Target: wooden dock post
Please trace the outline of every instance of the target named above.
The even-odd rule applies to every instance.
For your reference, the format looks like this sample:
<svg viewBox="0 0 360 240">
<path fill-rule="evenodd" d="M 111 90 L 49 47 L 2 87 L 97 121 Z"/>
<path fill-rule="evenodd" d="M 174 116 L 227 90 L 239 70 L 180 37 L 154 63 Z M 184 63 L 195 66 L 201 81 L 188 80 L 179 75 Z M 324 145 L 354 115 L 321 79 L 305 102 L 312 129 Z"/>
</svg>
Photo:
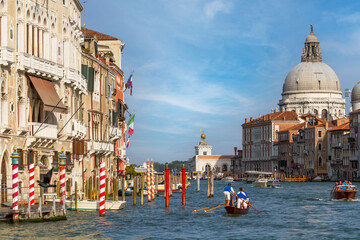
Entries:
<svg viewBox="0 0 360 240">
<path fill-rule="evenodd" d="M 67 195 L 70 200 L 71 194 L 71 179 L 69 179 L 67 180 L 67 184 L 68 194 Z"/>
<path fill-rule="evenodd" d="M 210 173 L 210 186 L 211 184 L 210 193 L 210 197 L 214 197 L 214 173 L 213 169 Z"/>
<path fill-rule="evenodd" d="M 115 177 L 113 181 L 115 189 L 114 192 L 115 197 L 115 201 L 118 201 L 118 196 L 119 186 L 119 182 L 117 178 Z"/>
<path fill-rule="evenodd" d="M 76 180 L 75 183 L 75 211 L 77 211 L 77 207 L 78 197 L 77 182 Z"/>
<path fill-rule="evenodd" d="M 141 205 L 143 205 L 144 201 L 143 196 L 144 198 L 144 178 L 143 174 L 140 175 L 141 187 L 140 193 L 141 199 Z"/>
<path fill-rule="evenodd" d="M 108 190 L 109 192 L 108 184 L 109 180 L 108 182 L 108 178 L 106 178 L 105 181 L 105 200 L 108 200 Z"/>
<path fill-rule="evenodd" d="M 42 203 L 42 198 L 40 195 L 39 199 L 39 203 L 38 210 L 39 218 L 42 218 L 42 206 L 41 201 Z"/>
<path fill-rule="evenodd" d="M 31 202 L 30 198 L 31 200 L 30 196 L 28 199 L 28 203 L 27 216 L 29 220 L 31 216 Z"/>
<path fill-rule="evenodd" d="M 96 184 L 97 182 L 96 187 L 96 200 L 99 200 L 100 198 L 100 193 L 99 195 L 100 191 L 100 180 L 97 176 L 96 180 Z"/>
<path fill-rule="evenodd" d="M 57 184 L 56 189 L 56 194 L 57 194 L 56 198 L 60 198 L 60 181 L 57 181 L 57 182 L 56 186 Z"/>
<path fill-rule="evenodd" d="M 55 196 L 53 196 L 53 201 L 52 212 L 51 216 L 52 214 L 52 217 L 56 216 L 56 209 Z"/>
<path fill-rule="evenodd" d="M 157 192 L 158 191 L 158 187 L 159 179 L 158 180 L 159 177 L 157 173 L 155 176 L 155 195 L 156 193 L 158 197 L 159 196 Z"/>
<path fill-rule="evenodd" d="M 42 204 L 44 204 L 43 190 L 42 186 L 41 188 L 40 186 L 40 196 Z M 39 201 L 40 203 L 40 200 Z"/>
<path fill-rule="evenodd" d="M 199 173 L 198 171 L 196 176 L 197 186 L 197 192 L 200 192 L 200 178 Z"/>
<path fill-rule="evenodd" d="M 210 184 L 210 178 L 209 167 L 207 167 L 207 181 L 208 185 L 207 188 L 208 186 L 207 191 L 207 197 L 210 198 L 210 186 L 211 182 Z"/>
<path fill-rule="evenodd" d="M 67 215 L 66 214 L 66 198 L 64 194 L 62 197 L 62 208 L 63 216 Z"/>
<path fill-rule="evenodd" d="M 168 208 L 169 208 L 169 179 L 170 181 L 169 176 L 169 171 L 168 164 L 166 164 L 165 171 L 165 182 L 164 186 L 165 190 L 165 207 Z"/>
<path fill-rule="evenodd" d="M 125 175 L 123 175 L 121 176 L 122 180 L 122 201 L 125 201 Z"/>
<path fill-rule="evenodd" d="M 173 181 L 172 176 L 174 175 L 170 174 L 169 175 L 169 196 L 172 197 L 173 195 L 172 188 L 173 190 Z"/>
<path fill-rule="evenodd" d="M 186 204 L 186 174 L 185 167 L 183 164 L 182 171 L 182 205 L 185 206 Z"/>
<path fill-rule="evenodd" d="M 136 206 L 136 193 L 137 189 L 136 191 L 137 187 L 137 176 L 135 176 L 133 180 L 134 181 L 133 184 L 133 205 Z"/>
</svg>

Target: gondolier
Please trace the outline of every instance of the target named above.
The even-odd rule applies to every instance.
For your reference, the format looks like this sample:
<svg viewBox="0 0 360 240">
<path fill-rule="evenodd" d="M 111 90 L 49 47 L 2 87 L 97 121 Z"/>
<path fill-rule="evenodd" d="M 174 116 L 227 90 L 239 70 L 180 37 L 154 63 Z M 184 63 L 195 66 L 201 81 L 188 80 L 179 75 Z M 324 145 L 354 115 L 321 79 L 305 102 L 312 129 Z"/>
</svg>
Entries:
<svg viewBox="0 0 360 240">
<path fill-rule="evenodd" d="M 244 189 L 240 187 L 239 190 L 240 190 L 237 194 L 238 199 L 237 204 L 237 208 L 248 208 L 248 203 L 249 199 L 247 194 Z"/>
<path fill-rule="evenodd" d="M 231 198 L 231 193 L 233 193 L 236 197 L 236 194 L 234 190 L 231 185 L 231 183 L 227 183 L 229 184 L 226 186 L 224 190 L 224 194 L 226 202 L 226 206 L 229 206 Z"/>
</svg>

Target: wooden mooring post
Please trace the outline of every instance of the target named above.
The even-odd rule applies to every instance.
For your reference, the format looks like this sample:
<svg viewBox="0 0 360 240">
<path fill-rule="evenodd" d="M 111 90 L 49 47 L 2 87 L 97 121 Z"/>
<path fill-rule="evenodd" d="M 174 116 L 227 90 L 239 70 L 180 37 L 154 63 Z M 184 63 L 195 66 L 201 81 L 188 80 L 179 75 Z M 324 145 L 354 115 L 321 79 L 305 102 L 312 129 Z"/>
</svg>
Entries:
<svg viewBox="0 0 360 240">
<path fill-rule="evenodd" d="M 133 180 L 134 181 L 133 184 L 133 205 L 136 206 L 136 199 L 137 185 L 137 176 L 135 176 Z"/>
<path fill-rule="evenodd" d="M 75 211 L 77 211 L 77 208 L 78 196 L 77 181 L 75 181 Z"/>
<path fill-rule="evenodd" d="M 197 186 L 197 192 L 200 192 L 200 180 L 199 171 L 196 176 Z"/>
<path fill-rule="evenodd" d="M 141 188 L 140 192 L 141 200 L 141 205 L 145 204 L 144 203 L 144 198 L 143 200 L 144 196 L 144 177 L 142 173 L 140 176 L 141 185 L 140 189 Z"/>
<path fill-rule="evenodd" d="M 122 181 L 122 201 L 125 201 L 125 176 L 124 175 L 121 177 L 122 179 L 121 183 Z"/>
</svg>

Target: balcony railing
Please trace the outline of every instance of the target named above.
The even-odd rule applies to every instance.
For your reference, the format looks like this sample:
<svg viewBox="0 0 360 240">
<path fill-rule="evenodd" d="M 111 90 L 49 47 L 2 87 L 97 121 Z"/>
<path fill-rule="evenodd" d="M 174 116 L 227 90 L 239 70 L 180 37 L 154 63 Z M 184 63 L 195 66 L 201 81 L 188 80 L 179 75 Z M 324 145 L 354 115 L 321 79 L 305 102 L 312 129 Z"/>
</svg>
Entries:
<svg viewBox="0 0 360 240">
<path fill-rule="evenodd" d="M 114 152 L 114 147 L 113 143 L 112 143 L 105 141 L 91 141 L 93 142 L 89 142 L 88 147 L 88 151 L 98 153 L 109 153 Z"/>
<path fill-rule="evenodd" d="M 109 137 L 112 139 L 110 140 L 115 140 L 121 138 L 121 129 L 117 127 L 110 126 L 109 133 Z"/>
<path fill-rule="evenodd" d="M 29 122 L 28 124 L 29 126 L 30 136 L 34 136 L 40 138 L 56 139 L 57 137 L 57 125 L 43 123 L 42 126 L 41 123 L 37 122 Z M 39 130 L 40 125 L 41 125 L 41 128 Z"/>
<path fill-rule="evenodd" d="M 66 81 L 72 85 L 75 89 L 78 89 L 84 93 L 86 93 L 87 89 L 87 84 L 86 80 L 79 71 L 76 70 L 72 68 L 66 68 L 65 71 L 65 81 Z"/>
<path fill-rule="evenodd" d="M 26 70 L 31 73 L 38 73 L 45 76 L 51 77 L 55 80 L 60 80 L 58 79 L 63 78 L 64 70 L 63 66 L 54 62 L 50 61 L 46 59 L 37 57 L 26 53 L 18 53 L 17 56 L 17 64 L 20 69 L 22 69 Z"/>
<path fill-rule="evenodd" d="M 6 47 L 0 47 L 0 64 L 6 66 L 12 63 L 14 63 L 14 49 Z"/>
<path fill-rule="evenodd" d="M 73 126 L 73 136 L 77 137 L 82 138 L 86 136 L 86 128 L 85 124 L 81 121 L 79 120 L 75 120 Z"/>
</svg>

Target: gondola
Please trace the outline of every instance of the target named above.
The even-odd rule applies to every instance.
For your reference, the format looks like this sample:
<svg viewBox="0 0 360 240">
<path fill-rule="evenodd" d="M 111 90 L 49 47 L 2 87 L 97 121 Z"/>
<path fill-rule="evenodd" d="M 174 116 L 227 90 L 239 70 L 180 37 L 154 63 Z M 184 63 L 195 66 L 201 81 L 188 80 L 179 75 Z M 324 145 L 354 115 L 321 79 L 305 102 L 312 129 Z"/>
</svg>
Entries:
<svg viewBox="0 0 360 240">
<path fill-rule="evenodd" d="M 356 186 L 354 185 L 337 185 L 335 186 L 334 186 L 330 194 L 332 199 L 339 200 L 343 199 L 348 200 L 355 199 L 358 191 Z"/>
<path fill-rule="evenodd" d="M 226 206 L 225 208 L 228 214 L 233 214 L 237 215 L 246 214 L 248 213 L 250 207 L 246 208 L 238 208 L 231 206 Z"/>
</svg>

